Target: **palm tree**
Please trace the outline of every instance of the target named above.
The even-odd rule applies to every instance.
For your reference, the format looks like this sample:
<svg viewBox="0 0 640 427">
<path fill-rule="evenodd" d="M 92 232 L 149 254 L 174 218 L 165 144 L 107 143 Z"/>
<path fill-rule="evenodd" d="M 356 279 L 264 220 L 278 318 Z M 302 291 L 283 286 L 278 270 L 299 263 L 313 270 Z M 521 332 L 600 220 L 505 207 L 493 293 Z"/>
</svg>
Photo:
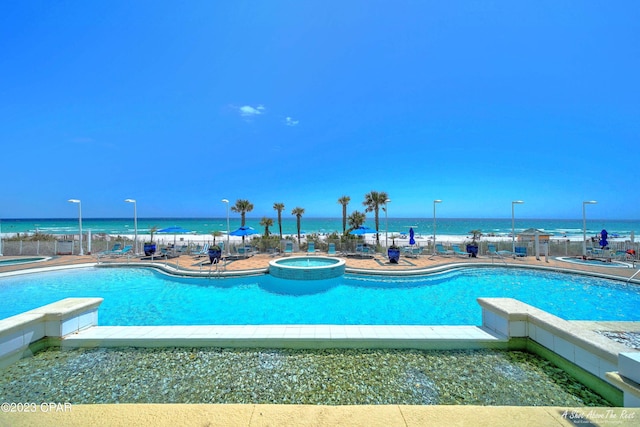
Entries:
<svg viewBox="0 0 640 427">
<path fill-rule="evenodd" d="M 365 195 L 365 199 L 362 205 L 366 206 L 365 212 L 374 212 L 374 216 L 376 233 L 376 244 L 379 245 L 379 210 L 381 206 L 386 206 L 388 196 L 386 192 L 371 191 Z"/>
<path fill-rule="evenodd" d="M 347 218 L 347 205 L 348 205 L 350 201 L 350 197 L 348 196 L 342 196 L 342 197 L 338 199 L 338 203 L 342 205 L 342 214 L 343 234 L 347 233 L 346 232 Z"/>
<path fill-rule="evenodd" d="M 300 246 L 301 238 L 301 218 L 305 211 L 304 209 L 300 207 L 295 207 L 291 212 L 291 214 L 296 216 L 297 222 L 297 229 L 298 243 Z"/>
<path fill-rule="evenodd" d="M 255 206 L 247 200 L 239 199 L 235 201 L 235 205 L 231 207 L 232 212 L 237 212 L 241 214 L 241 226 L 245 226 L 246 213 L 252 211 Z"/>
<path fill-rule="evenodd" d="M 217 230 L 213 231 L 212 230 L 211 234 L 213 237 L 213 244 L 215 247 L 216 243 L 216 237 L 218 237 L 222 236 L 222 232 Z"/>
<path fill-rule="evenodd" d="M 273 219 L 265 217 L 263 217 L 260 222 L 260 225 L 265 227 L 265 231 L 264 236 L 267 237 L 269 236 L 269 227 L 273 225 L 274 222 Z"/>
<path fill-rule="evenodd" d="M 366 219 L 366 214 L 360 212 L 356 210 L 348 217 L 349 229 L 349 231 L 356 229 L 363 225 Z"/>
<path fill-rule="evenodd" d="M 241 214 L 241 227 L 245 227 L 246 217 L 246 213 L 252 211 L 255 206 L 247 200 L 237 199 L 235 205 L 231 207 L 231 211 L 238 212 Z M 244 247 L 245 241 L 245 237 L 243 234 L 242 239 L 242 244 Z"/>
<path fill-rule="evenodd" d="M 282 240 L 283 235 L 282 234 L 282 211 L 283 211 L 285 207 L 284 203 L 279 203 L 277 202 L 273 204 L 273 209 L 277 211 L 278 213 L 278 218 L 277 218 L 279 229 L 280 239 Z"/>
</svg>

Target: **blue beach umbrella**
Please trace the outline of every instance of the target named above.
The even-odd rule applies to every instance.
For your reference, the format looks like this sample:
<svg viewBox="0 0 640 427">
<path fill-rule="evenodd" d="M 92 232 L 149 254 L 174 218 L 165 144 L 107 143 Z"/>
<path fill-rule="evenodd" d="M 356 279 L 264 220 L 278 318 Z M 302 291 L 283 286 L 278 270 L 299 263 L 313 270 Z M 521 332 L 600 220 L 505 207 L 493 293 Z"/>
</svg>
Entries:
<svg viewBox="0 0 640 427">
<path fill-rule="evenodd" d="M 349 234 L 354 235 L 363 235 L 367 234 L 376 233 L 376 231 L 368 227 L 362 226 L 359 227 L 349 232 Z"/>
<path fill-rule="evenodd" d="M 162 229 L 157 231 L 157 233 L 170 234 L 174 234 L 174 246 L 175 248 L 176 240 L 176 235 L 178 234 L 182 234 L 191 233 L 191 230 L 188 230 L 178 226 L 172 226 L 174 227 L 170 227 Z"/>
<path fill-rule="evenodd" d="M 257 234 L 259 232 L 257 231 L 251 227 L 247 226 L 243 226 L 229 233 L 230 235 L 235 236 L 241 236 L 243 237 L 249 235 Z"/>
<path fill-rule="evenodd" d="M 608 234 L 606 230 L 604 228 L 601 232 L 601 238 L 599 242 L 600 245 L 603 250 L 608 244 L 607 240 Z"/>
<path fill-rule="evenodd" d="M 409 243 L 410 245 L 414 245 L 416 243 L 414 237 L 415 234 L 413 229 L 412 226 L 409 230 L 409 234 L 410 238 L 409 239 Z"/>
</svg>

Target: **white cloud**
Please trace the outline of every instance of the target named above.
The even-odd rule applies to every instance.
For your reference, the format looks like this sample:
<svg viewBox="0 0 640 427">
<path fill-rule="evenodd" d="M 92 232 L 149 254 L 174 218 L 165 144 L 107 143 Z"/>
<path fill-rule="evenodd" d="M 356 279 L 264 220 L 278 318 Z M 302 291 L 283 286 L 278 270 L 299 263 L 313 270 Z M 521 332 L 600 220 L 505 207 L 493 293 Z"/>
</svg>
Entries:
<svg viewBox="0 0 640 427">
<path fill-rule="evenodd" d="M 261 105 L 254 107 L 247 105 L 238 108 L 241 116 L 246 117 L 250 117 L 263 114 L 265 110 L 265 108 Z"/>
<path fill-rule="evenodd" d="M 298 125 L 299 121 L 298 120 L 294 120 L 290 117 L 286 117 L 285 122 L 286 125 L 289 126 L 294 126 Z"/>
</svg>

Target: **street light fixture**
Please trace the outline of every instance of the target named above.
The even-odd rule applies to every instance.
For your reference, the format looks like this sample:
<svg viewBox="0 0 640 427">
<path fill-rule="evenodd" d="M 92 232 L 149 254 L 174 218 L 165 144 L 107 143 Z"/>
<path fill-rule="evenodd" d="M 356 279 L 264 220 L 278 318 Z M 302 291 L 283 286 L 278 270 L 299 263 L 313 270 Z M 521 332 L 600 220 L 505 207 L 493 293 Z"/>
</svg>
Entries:
<svg viewBox="0 0 640 427">
<path fill-rule="evenodd" d="M 134 251 L 137 256 L 139 254 L 138 247 L 138 239 L 137 218 L 137 203 L 135 199 L 125 199 L 124 202 L 131 203 L 133 203 L 134 207 Z"/>
<path fill-rule="evenodd" d="M 435 248 L 436 242 L 436 204 L 441 203 L 442 203 L 442 200 L 438 199 L 437 199 L 433 201 L 433 256 L 437 255 L 436 254 L 436 250 Z"/>
<path fill-rule="evenodd" d="M 586 257 L 586 205 L 589 204 L 597 204 L 597 201 L 591 200 L 593 201 L 583 201 L 582 207 L 583 221 L 583 234 L 582 251 L 582 255 Z"/>
<path fill-rule="evenodd" d="M 514 212 L 514 208 L 515 204 L 522 204 L 525 202 L 521 200 L 516 200 L 518 201 L 512 201 L 512 253 L 515 258 L 515 225 Z"/>
<path fill-rule="evenodd" d="M 84 255 L 83 246 L 82 220 L 81 200 L 77 199 L 69 199 L 68 202 L 78 204 L 79 230 L 79 243 L 80 247 L 79 251 L 79 255 L 82 256 Z"/>
<path fill-rule="evenodd" d="M 385 247 L 388 248 L 388 206 L 387 206 L 391 201 L 390 199 L 386 199 L 385 201 L 385 205 L 384 209 L 385 213 Z"/>
<path fill-rule="evenodd" d="M 231 253 L 230 252 L 230 234 L 229 215 L 229 200 L 227 199 L 222 199 L 221 202 L 226 203 L 227 207 L 227 241 L 226 245 L 227 249 L 227 254 Z"/>
</svg>

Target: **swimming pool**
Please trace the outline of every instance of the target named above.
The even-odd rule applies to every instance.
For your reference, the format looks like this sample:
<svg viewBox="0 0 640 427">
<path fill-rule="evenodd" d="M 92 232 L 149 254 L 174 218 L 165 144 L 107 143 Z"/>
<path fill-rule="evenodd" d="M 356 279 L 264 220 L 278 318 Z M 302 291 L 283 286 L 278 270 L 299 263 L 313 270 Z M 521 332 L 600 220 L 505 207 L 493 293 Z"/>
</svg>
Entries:
<svg viewBox="0 0 640 427">
<path fill-rule="evenodd" d="M 31 257 L 29 258 L 20 258 L 4 259 L 0 259 L 0 266 L 24 264 L 26 263 L 39 262 L 44 261 L 50 259 L 49 257 Z"/>
<path fill-rule="evenodd" d="M 583 276 L 518 269 L 496 268 L 464 269 L 441 274 L 407 278 L 347 275 L 335 279 L 301 282 L 274 278 L 270 275 L 222 279 L 171 278 L 152 269 L 128 268 L 87 268 L 0 278 L 0 301 L 11 301 L 0 305 L 0 319 L 68 297 L 103 297 L 104 301 L 100 308 L 99 325 L 331 324 L 370 324 L 481 325 L 481 311 L 476 301 L 477 297 L 512 297 L 569 320 L 613 320 L 640 321 L 640 287 L 633 284 Z"/>
</svg>

